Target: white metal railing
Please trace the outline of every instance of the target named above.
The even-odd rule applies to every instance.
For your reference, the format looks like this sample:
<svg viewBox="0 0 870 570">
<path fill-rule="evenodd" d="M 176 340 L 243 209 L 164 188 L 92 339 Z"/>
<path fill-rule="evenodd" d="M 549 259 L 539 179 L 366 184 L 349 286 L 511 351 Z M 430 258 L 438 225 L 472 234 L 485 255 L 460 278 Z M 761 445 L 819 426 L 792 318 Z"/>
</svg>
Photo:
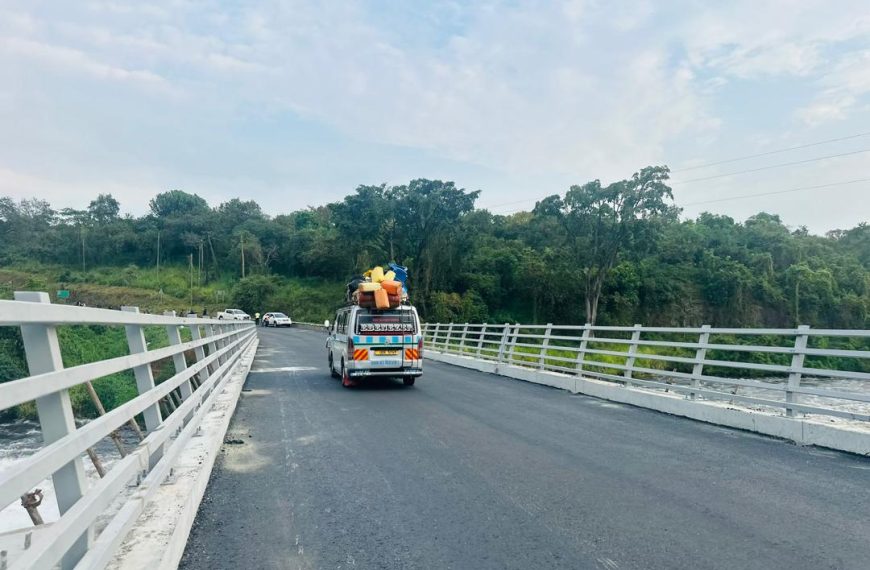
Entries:
<svg viewBox="0 0 870 570">
<path fill-rule="evenodd" d="M 256 331 L 252 322 L 175 317 L 173 312 L 158 316 L 139 313 L 137 307 L 125 307 L 120 311 L 50 304 L 47 293 L 18 292 L 14 301 L 0 301 L 0 326 L 20 326 L 30 377 L 0 384 L 0 411 L 35 400 L 45 446 L 29 457 L 22 458 L 0 472 L 0 510 L 17 501 L 47 478 L 51 476 L 61 518 L 40 532 L 40 539 L 9 564 L 13 568 L 100 568 L 107 565 L 144 508 L 147 500 L 170 473 L 173 463 L 236 368 L 242 354 L 256 341 Z M 124 325 L 130 355 L 64 369 L 56 329 L 60 325 Z M 68 390 L 99 378 L 132 369 L 139 396 L 77 428 Z M 135 448 L 121 451 L 122 458 L 105 471 L 96 483 L 89 486 L 83 467 L 83 455 L 104 437 L 116 437 L 116 430 L 128 423 L 140 432 L 136 417 L 143 417 L 142 439 Z M 132 482 L 137 500 L 123 503 L 99 535 L 95 537 L 95 522 Z M 147 326 L 165 326 L 170 346 L 149 351 L 143 330 Z M 151 364 L 172 357 L 175 375 L 155 385 Z M 189 327 L 191 340 L 182 343 L 180 327 Z M 196 361 L 188 366 L 185 353 L 192 351 Z"/>
<path fill-rule="evenodd" d="M 870 330 L 823 330 L 802 326 L 792 329 L 713 328 L 708 325 L 695 328 L 595 326 L 445 323 L 425 323 L 423 328 L 427 350 L 491 361 L 498 365 L 518 366 L 615 382 L 623 385 L 675 392 L 692 399 L 726 400 L 767 408 L 779 408 L 791 417 L 797 412 L 841 417 L 870 422 Z"/>
</svg>

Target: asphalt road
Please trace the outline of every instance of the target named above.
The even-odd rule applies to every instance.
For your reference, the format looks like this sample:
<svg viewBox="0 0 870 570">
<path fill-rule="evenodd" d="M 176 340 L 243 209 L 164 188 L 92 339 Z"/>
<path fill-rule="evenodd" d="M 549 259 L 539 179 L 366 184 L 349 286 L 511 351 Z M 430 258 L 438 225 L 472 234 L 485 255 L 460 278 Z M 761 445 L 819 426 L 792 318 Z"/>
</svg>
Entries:
<svg viewBox="0 0 870 570">
<path fill-rule="evenodd" d="M 415 388 L 388 381 L 358 389 L 346 390 L 326 372 L 325 334 L 291 329 L 262 331 L 259 352 L 197 518 L 181 566 L 187 569 L 271 568 L 570 569 L 870 569 L 870 460 L 793 444 L 428 361 Z"/>
</svg>

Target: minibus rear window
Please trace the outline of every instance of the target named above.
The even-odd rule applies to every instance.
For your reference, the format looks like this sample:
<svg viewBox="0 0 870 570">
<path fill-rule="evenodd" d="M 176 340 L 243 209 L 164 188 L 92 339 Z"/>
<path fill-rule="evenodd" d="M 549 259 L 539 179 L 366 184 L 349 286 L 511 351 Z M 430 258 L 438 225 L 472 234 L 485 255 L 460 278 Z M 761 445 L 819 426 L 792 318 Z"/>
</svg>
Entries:
<svg viewBox="0 0 870 570">
<path fill-rule="evenodd" d="M 357 315 L 357 334 L 412 334 L 416 333 L 416 325 L 414 315 L 411 311 L 390 311 L 386 312 L 367 314 L 362 313 Z"/>
</svg>

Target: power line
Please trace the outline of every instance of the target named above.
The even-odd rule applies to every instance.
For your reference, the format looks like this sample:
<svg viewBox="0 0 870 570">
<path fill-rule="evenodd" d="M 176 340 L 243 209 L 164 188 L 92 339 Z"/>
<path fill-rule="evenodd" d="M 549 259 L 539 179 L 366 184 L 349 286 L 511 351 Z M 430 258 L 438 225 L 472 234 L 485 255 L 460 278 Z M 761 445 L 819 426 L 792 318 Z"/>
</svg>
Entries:
<svg viewBox="0 0 870 570">
<path fill-rule="evenodd" d="M 800 187 L 783 190 L 751 194 L 701 201 L 691 202 L 682 205 L 686 207 L 690 206 L 751 198 L 788 193 L 806 190 L 818 189 L 830 187 L 847 185 L 864 182 L 870 182 L 870 178 L 858 179 L 840 182 L 819 185 Z"/>
<path fill-rule="evenodd" d="M 816 146 L 858 138 L 870 135 L 870 131 L 853 135 L 809 143 L 760 153 L 748 155 L 712 162 L 690 167 L 673 170 L 672 173 L 677 173 L 706 168 L 712 166 L 736 162 L 758 157 L 767 156 Z"/>
<path fill-rule="evenodd" d="M 720 178 L 742 174 L 756 172 L 789 166 L 814 162 L 835 158 L 870 152 L 870 149 L 863 149 L 861 150 L 807 159 L 772 165 L 751 169 L 726 173 L 682 181 L 672 182 L 672 185 L 683 184 Z"/>
<path fill-rule="evenodd" d="M 527 198 L 518 200 L 489 205 L 490 206 L 483 206 L 484 209 L 489 209 L 498 208 L 504 206 L 511 205 L 528 202 L 533 201 L 533 200 L 538 202 L 539 198 Z"/>
<path fill-rule="evenodd" d="M 796 192 L 806 190 L 820 189 L 824 188 L 854 184 L 864 182 L 870 182 L 870 178 L 858 179 L 819 185 L 799 187 L 783 190 L 751 194 L 708 200 L 692 202 L 677 205 L 684 207 L 744 199 L 768 196 Z M 523 210 L 514 210 L 497 215 L 510 215 Z"/>
<path fill-rule="evenodd" d="M 863 137 L 870 136 L 870 131 L 857 134 L 831 139 L 770 151 L 708 163 L 701 165 L 673 171 L 672 173 L 686 172 L 711 166 L 731 163 L 757 157 L 766 156 L 820 145 Z M 689 183 L 772 169 L 814 162 L 869 152 L 870 148 L 856 151 L 807 159 L 733 172 L 682 181 L 671 182 L 672 185 Z M 483 207 L 488 210 L 527 202 L 538 201 L 543 198 L 527 198 L 506 202 L 498 203 Z"/>
</svg>

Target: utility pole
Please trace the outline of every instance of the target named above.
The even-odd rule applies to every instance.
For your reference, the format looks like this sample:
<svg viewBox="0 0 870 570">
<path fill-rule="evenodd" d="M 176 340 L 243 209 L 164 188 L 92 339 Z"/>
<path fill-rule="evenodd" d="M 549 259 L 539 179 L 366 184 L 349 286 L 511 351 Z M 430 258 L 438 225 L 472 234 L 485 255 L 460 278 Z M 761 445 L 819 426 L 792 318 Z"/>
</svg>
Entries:
<svg viewBox="0 0 870 570">
<path fill-rule="evenodd" d="M 244 238 L 244 233 L 240 233 L 241 265 L 241 271 L 243 280 L 245 277 L 245 261 Z"/>
<path fill-rule="evenodd" d="M 85 240 L 84 225 L 80 225 L 81 250 L 82 260 L 82 268 L 83 274 L 86 270 L 85 246 Z"/>
<path fill-rule="evenodd" d="M 202 240 L 201 239 L 199 243 L 198 274 L 198 286 L 202 287 L 202 269 L 204 253 L 204 244 Z"/>
<path fill-rule="evenodd" d="M 160 232 L 158 229 L 157 236 L 157 253 L 156 268 L 158 289 L 162 288 L 160 286 Z"/>
<path fill-rule="evenodd" d="M 189 256 L 189 269 L 190 291 L 190 302 L 189 313 L 193 311 L 194 292 L 193 285 L 193 256 L 192 252 Z"/>
</svg>

